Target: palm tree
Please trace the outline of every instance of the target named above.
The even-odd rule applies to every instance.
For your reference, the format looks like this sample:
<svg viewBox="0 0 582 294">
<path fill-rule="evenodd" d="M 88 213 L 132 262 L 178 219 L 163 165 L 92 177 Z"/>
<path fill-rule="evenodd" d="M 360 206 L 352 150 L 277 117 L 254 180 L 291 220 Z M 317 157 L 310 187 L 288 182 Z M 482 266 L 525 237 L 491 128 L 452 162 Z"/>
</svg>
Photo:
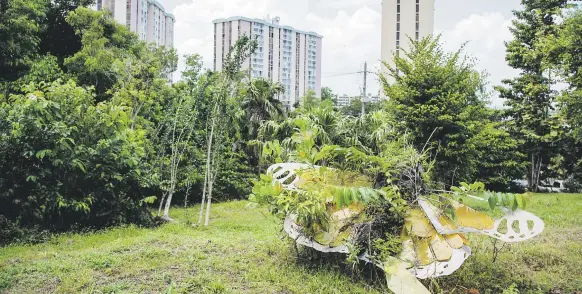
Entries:
<svg viewBox="0 0 582 294">
<path fill-rule="evenodd" d="M 263 122 L 275 119 L 284 115 L 284 110 L 283 105 L 277 98 L 277 96 L 284 93 L 284 89 L 282 83 L 273 83 L 263 78 L 260 78 L 249 81 L 246 90 L 243 101 L 241 105 L 243 111 L 245 112 L 243 126 L 245 126 L 248 131 L 248 135 L 250 140 L 256 139 L 259 128 Z"/>
</svg>

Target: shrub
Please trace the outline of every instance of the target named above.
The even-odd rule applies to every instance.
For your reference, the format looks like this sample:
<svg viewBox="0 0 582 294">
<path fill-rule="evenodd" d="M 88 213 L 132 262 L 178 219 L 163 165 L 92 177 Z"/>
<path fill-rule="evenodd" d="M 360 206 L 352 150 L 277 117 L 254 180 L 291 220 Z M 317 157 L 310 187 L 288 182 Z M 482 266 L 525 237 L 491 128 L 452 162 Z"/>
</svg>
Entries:
<svg viewBox="0 0 582 294">
<path fill-rule="evenodd" d="M 100 227 L 122 223 L 152 224 L 152 217 L 141 200 L 146 198 L 139 193 L 142 176 L 140 168 L 149 142 L 139 125 L 132 125 L 128 108 L 109 102 L 95 103 L 93 94 L 89 90 L 79 87 L 73 82 L 62 83 L 58 82 L 28 86 L 26 95 L 12 95 L 9 100 L 0 105 L 0 204 L 0 214 L 18 226 L 29 227 L 39 226 L 50 230 L 65 230 L 82 227 Z"/>
<path fill-rule="evenodd" d="M 582 192 L 582 182 L 576 178 L 574 177 L 569 177 L 564 183 L 564 187 L 565 187 L 567 192 L 572 193 L 578 193 Z"/>
</svg>

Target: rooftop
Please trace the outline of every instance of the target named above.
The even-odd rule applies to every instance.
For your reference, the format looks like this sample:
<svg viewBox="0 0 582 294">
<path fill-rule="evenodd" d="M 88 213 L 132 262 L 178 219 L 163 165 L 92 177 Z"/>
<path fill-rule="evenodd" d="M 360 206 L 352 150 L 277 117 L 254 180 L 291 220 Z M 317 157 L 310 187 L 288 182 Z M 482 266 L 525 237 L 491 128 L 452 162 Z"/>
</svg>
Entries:
<svg viewBox="0 0 582 294">
<path fill-rule="evenodd" d="M 289 30 L 316 37 L 321 38 L 323 38 L 323 36 L 311 31 L 304 31 L 296 29 L 290 26 L 283 26 L 277 23 L 275 23 L 271 22 L 273 21 L 256 18 L 249 18 L 241 16 L 235 16 L 224 19 L 222 18 L 213 20 L 213 23 L 218 23 L 242 20 L 250 22 L 260 23 L 266 25 L 277 28 L 280 28 Z"/>
<path fill-rule="evenodd" d="M 161 10 L 163 11 L 165 16 L 168 17 L 172 18 L 175 22 L 175 18 L 173 14 L 166 12 L 164 7 L 158 1 L 154 0 L 148 0 L 148 2 L 156 6 Z"/>
</svg>

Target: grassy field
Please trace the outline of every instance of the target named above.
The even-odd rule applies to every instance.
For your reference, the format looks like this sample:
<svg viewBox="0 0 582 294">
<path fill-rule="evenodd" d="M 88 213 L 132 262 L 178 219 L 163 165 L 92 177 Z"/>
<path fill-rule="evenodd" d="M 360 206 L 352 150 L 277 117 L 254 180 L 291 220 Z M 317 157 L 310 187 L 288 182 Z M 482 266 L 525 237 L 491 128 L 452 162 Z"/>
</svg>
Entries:
<svg viewBox="0 0 582 294">
<path fill-rule="evenodd" d="M 246 208 L 246 201 L 214 205 L 210 228 L 195 228 L 185 223 L 186 219 L 194 219 L 198 209 L 174 209 L 171 215 L 179 221 L 153 229 L 144 229 L 132 227 L 117 228 L 94 234 L 72 234 L 55 237 L 48 243 L 36 245 L 15 245 L 0 249 L 0 293 L 47 293 L 51 292 L 118 293 L 123 292 L 142 293 L 386 293 L 381 274 L 375 272 L 354 270 L 346 266 L 337 258 L 330 262 L 322 260 L 309 260 L 305 254 L 297 255 L 290 243 L 282 237 L 279 226 L 273 218 L 266 217 L 261 209 Z M 500 293 L 514 285 L 525 293 L 574 293 L 582 290 L 582 195 L 552 194 L 534 196 L 530 210 L 546 221 L 546 231 L 535 240 L 503 247 L 494 263 L 492 251 L 492 240 L 472 236 L 471 243 L 474 253 L 461 270 L 449 277 L 426 282 L 434 292 L 448 292 L 465 293 L 470 287 L 485 293 Z"/>
</svg>

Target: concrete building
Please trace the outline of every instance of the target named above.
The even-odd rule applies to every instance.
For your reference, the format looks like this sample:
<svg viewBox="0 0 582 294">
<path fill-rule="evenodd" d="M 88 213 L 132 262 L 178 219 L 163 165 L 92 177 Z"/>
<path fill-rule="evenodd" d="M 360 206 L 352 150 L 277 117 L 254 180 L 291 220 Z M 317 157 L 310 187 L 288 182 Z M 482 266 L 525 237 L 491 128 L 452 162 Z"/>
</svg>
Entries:
<svg viewBox="0 0 582 294">
<path fill-rule="evenodd" d="M 408 50 L 410 46 L 409 38 L 413 40 L 419 40 L 432 34 L 434 29 L 434 10 L 435 0 L 382 0 L 382 21 L 381 44 L 381 60 L 392 63 L 394 54 L 399 54 L 400 50 Z"/>
<path fill-rule="evenodd" d="M 154 0 L 97 0 L 93 8 L 97 10 L 109 10 L 114 18 L 118 23 L 126 25 L 129 29 L 137 34 L 140 39 L 162 46 L 173 47 L 174 43 L 174 27 L 175 19 L 173 15 L 166 12 L 161 4 Z"/>
<path fill-rule="evenodd" d="M 265 20 L 236 16 L 225 19 L 218 19 L 213 21 L 214 27 L 214 70 L 218 71 L 222 70 L 224 60 L 228 55 L 230 48 L 235 44 L 239 37 L 245 35 L 257 40 L 258 44 L 257 51 L 244 63 L 243 68 L 248 70 L 252 78 L 262 77 L 283 84 L 285 92 L 279 99 L 287 108 L 291 108 L 309 90 L 315 91 L 317 97 L 321 96 L 322 37 L 316 33 L 301 31 L 288 26 L 281 26 L 279 17 Z"/>
<path fill-rule="evenodd" d="M 359 100 L 361 99 L 361 95 L 357 96 L 349 96 L 345 94 L 343 95 L 337 95 L 335 99 L 335 106 L 340 107 L 344 107 L 349 106 L 352 102 L 352 101 L 357 99 Z M 368 95 L 364 102 L 367 104 L 370 103 L 376 103 L 381 101 L 381 97 L 378 95 L 372 96 L 372 94 L 368 92 Z"/>
<path fill-rule="evenodd" d="M 345 107 L 350 105 L 352 97 L 349 96 L 345 94 L 343 95 L 337 95 L 335 101 L 335 106 L 340 107 Z"/>
</svg>

